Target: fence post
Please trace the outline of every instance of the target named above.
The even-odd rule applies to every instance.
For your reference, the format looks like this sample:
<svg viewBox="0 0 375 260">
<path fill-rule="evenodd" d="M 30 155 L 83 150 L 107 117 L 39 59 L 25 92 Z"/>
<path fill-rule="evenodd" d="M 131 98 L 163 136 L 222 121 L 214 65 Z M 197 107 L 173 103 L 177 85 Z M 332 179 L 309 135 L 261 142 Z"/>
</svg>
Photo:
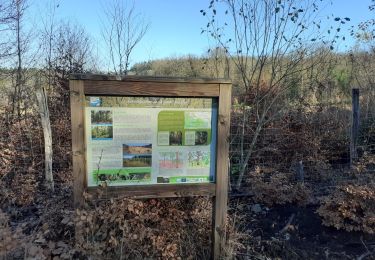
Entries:
<svg viewBox="0 0 375 260">
<path fill-rule="evenodd" d="M 300 183 L 304 183 L 304 167 L 303 162 L 304 161 L 300 160 L 297 165 L 296 168 L 297 177 L 297 181 Z"/>
<path fill-rule="evenodd" d="M 354 166 L 353 165 L 353 162 L 358 158 L 357 149 L 357 145 L 359 130 L 359 123 L 360 125 L 359 118 L 359 109 L 360 111 L 359 102 L 359 89 L 357 88 L 353 88 L 352 91 L 352 113 L 350 141 L 350 167 Z"/>
<path fill-rule="evenodd" d="M 47 96 L 45 88 L 41 84 L 37 76 L 35 86 L 35 92 L 38 104 L 39 112 L 41 119 L 42 126 L 44 138 L 45 158 L 45 178 L 47 186 L 54 193 L 54 183 L 52 169 L 52 156 L 53 152 L 52 147 L 52 134 L 50 120 L 50 116 L 48 106 Z"/>
</svg>

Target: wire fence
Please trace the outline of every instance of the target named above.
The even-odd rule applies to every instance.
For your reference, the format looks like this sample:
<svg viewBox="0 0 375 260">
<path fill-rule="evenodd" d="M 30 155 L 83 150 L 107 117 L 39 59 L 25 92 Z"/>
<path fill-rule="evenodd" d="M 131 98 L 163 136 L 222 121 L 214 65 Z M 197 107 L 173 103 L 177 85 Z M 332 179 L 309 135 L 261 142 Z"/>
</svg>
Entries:
<svg viewBox="0 0 375 260">
<path fill-rule="evenodd" d="M 356 150 L 357 156 L 351 166 L 351 156 L 350 146 L 353 141 L 351 136 L 353 121 L 352 96 L 336 101 L 322 102 L 316 105 L 310 105 L 303 107 L 292 107 L 273 121 L 263 127 L 262 131 L 256 137 L 256 130 L 258 122 L 249 120 L 244 124 L 244 118 L 251 118 L 251 116 L 243 117 L 244 110 L 232 110 L 230 155 L 231 163 L 231 186 L 236 194 L 237 182 L 245 163 L 246 168 L 244 175 L 244 180 L 241 186 L 243 193 L 253 195 L 254 185 L 260 176 L 263 183 L 273 183 L 273 176 L 283 175 L 287 177 L 283 184 L 288 185 L 302 182 L 311 189 L 316 196 L 326 195 L 340 185 L 350 183 L 364 184 L 375 175 L 375 101 L 374 89 L 361 89 L 359 97 L 359 128 L 356 137 Z M 279 182 L 274 182 L 274 184 L 282 184 Z M 249 160 L 245 161 L 248 155 Z"/>
</svg>

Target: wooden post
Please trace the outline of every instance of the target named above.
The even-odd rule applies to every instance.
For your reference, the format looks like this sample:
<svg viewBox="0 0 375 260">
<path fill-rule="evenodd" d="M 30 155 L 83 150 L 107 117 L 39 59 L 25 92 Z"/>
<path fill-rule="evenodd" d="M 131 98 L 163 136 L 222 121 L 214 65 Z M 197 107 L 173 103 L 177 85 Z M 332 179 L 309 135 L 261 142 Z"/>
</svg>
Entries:
<svg viewBox="0 0 375 260">
<path fill-rule="evenodd" d="M 357 151 L 357 145 L 359 130 L 359 123 L 360 125 L 359 118 L 360 109 L 359 104 L 359 89 L 352 89 L 352 112 L 351 129 L 350 150 L 350 167 L 354 166 L 353 165 L 353 162 L 358 158 Z"/>
<path fill-rule="evenodd" d="M 45 176 L 46 184 L 47 188 L 54 192 L 54 185 L 52 169 L 52 156 L 53 152 L 52 147 L 52 134 L 50 122 L 49 112 L 46 92 L 43 86 L 42 88 L 38 77 L 35 84 L 36 90 L 36 95 L 42 126 L 44 138 L 45 162 Z"/>
<path fill-rule="evenodd" d="M 83 206 L 83 187 L 85 187 L 85 178 L 86 174 L 85 169 L 85 161 L 84 128 L 84 86 L 83 81 L 79 80 L 71 80 L 69 86 L 70 84 L 71 119 L 72 129 L 71 127 L 72 134 L 72 147 L 74 187 L 74 204 L 75 208 Z"/>
<path fill-rule="evenodd" d="M 221 84 L 220 87 L 219 103 L 218 124 L 217 153 L 217 163 L 216 170 L 217 168 L 216 185 L 216 195 L 214 199 L 213 222 L 213 259 L 219 259 L 222 253 L 222 250 L 225 246 L 227 214 L 228 192 L 228 177 L 229 155 L 229 145 L 230 123 L 231 101 L 231 85 Z"/>
</svg>

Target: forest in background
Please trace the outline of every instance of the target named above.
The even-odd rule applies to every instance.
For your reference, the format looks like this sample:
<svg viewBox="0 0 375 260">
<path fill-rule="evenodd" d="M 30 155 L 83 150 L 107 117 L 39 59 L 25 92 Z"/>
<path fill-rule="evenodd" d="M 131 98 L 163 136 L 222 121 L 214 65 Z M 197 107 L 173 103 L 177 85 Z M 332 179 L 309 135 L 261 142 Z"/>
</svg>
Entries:
<svg viewBox="0 0 375 260">
<path fill-rule="evenodd" d="M 120 75 L 162 76 L 198 78 L 230 78 L 233 83 L 230 147 L 230 198 L 227 237 L 228 242 L 222 258 L 255 259 L 374 259 L 375 249 L 374 239 L 375 225 L 375 88 L 374 81 L 375 69 L 374 20 L 369 20 L 352 26 L 350 34 L 356 41 L 356 45 L 344 53 L 337 52 L 335 46 L 344 40 L 343 26 L 350 22 L 350 17 L 333 17 L 327 32 L 319 31 L 319 22 L 309 15 L 319 10 L 319 1 L 208 1 L 206 10 L 197 10 L 197 15 L 208 17 L 203 31 L 215 44 L 207 53 L 199 57 L 191 55 L 142 62 L 130 66 L 129 59 L 134 49 L 147 31 L 148 25 L 134 19 L 131 11 L 117 1 L 106 10 L 108 22 L 106 30 L 112 71 L 101 71 L 94 53 L 94 43 L 83 27 L 66 21 L 56 21 L 53 14 L 58 11 L 57 6 L 50 6 L 50 15 L 44 19 L 42 30 L 33 33 L 25 31 L 23 18 L 31 2 L 24 0 L 9 0 L 0 5 L 0 60 L 3 65 L 0 71 L 0 258 L 9 259 L 35 258 L 44 259 L 101 258 L 140 259 L 144 258 L 181 259 L 206 259 L 210 254 L 211 202 L 208 198 L 156 199 L 135 201 L 121 198 L 109 201 L 96 200 L 86 193 L 87 206 L 75 213 L 72 204 L 71 142 L 68 80 L 71 73 L 110 73 Z M 52 141 L 52 175 L 46 176 L 45 161 L 44 127 L 40 113 L 41 104 L 36 97 L 37 91 L 44 91 L 48 107 Z M 360 123 L 355 160 L 351 162 L 350 142 L 352 121 L 352 88 L 360 88 Z M 126 27 L 136 35 L 131 40 L 117 31 L 122 41 L 115 42 L 109 32 L 127 24 L 123 21 L 132 21 L 141 27 Z M 221 10 L 236 23 L 220 24 L 216 17 Z M 370 0 L 368 8 L 373 12 L 375 3 Z M 96 195 L 99 199 L 105 191 L 104 187 Z"/>
</svg>

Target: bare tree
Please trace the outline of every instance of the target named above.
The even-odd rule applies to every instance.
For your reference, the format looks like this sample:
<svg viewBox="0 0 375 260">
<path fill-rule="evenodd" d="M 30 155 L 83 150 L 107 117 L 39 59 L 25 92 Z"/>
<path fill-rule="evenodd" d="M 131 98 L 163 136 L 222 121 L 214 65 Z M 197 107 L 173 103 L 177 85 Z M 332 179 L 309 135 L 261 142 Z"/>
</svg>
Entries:
<svg viewBox="0 0 375 260">
<path fill-rule="evenodd" d="M 228 0 L 220 1 L 212 0 L 207 11 L 201 10 L 201 14 L 208 17 L 208 23 L 205 31 L 216 41 L 218 46 L 223 47 L 237 70 L 240 80 L 234 83 L 244 90 L 240 104 L 242 113 L 241 126 L 238 136 L 240 145 L 239 174 L 236 184 L 237 189 L 241 188 L 242 181 L 248 165 L 249 160 L 256 148 L 258 138 L 264 127 L 279 115 L 286 110 L 284 99 L 291 86 L 290 82 L 297 77 L 306 80 L 303 75 L 308 71 L 312 71 L 324 60 L 318 59 L 312 59 L 316 51 L 322 48 L 316 48 L 328 44 L 328 50 L 333 48 L 333 44 L 336 40 L 336 34 L 331 41 L 326 40 L 320 30 L 321 25 L 317 15 L 320 1 L 314 0 L 299 1 L 295 0 Z M 252 131 L 252 138 L 249 144 L 245 144 L 244 137 L 248 130 Z M 334 18 L 340 25 L 348 19 Z M 217 15 L 219 10 L 223 10 L 223 20 Z M 331 29 L 339 33 L 339 28 Z M 254 128 L 249 127 L 250 121 Z"/>
<path fill-rule="evenodd" d="M 10 47 L 12 46 L 11 42 L 9 38 L 9 32 L 10 32 L 12 28 L 12 24 L 16 17 L 15 8 L 15 2 L 10 0 L 6 1 L 2 1 L 0 5 L 0 40 L 1 38 L 0 45 L 0 58 L 4 58 L 10 56 L 12 48 Z"/>
<path fill-rule="evenodd" d="M 62 78 L 66 79 L 70 73 L 83 73 L 90 64 L 90 61 L 92 57 L 92 43 L 88 35 L 85 30 L 80 26 L 69 23 L 63 22 L 59 24 L 54 33 L 53 46 L 53 50 L 51 62 L 56 73 Z"/>
<path fill-rule="evenodd" d="M 34 87 L 41 120 L 44 137 L 45 159 L 45 176 L 46 186 L 52 191 L 54 191 L 54 182 L 52 170 L 53 155 L 52 140 L 56 148 L 59 144 L 60 140 L 53 139 L 51 121 L 53 127 L 56 127 L 56 118 L 48 116 L 51 114 L 59 113 L 59 119 L 69 117 L 63 113 L 70 113 L 66 110 L 61 110 L 61 107 L 67 107 L 69 100 L 69 92 L 67 80 L 70 73 L 81 73 L 86 71 L 90 63 L 92 46 L 90 38 L 82 27 L 67 22 L 55 21 L 55 14 L 59 5 L 57 1 L 53 1 L 47 7 L 48 11 L 42 20 L 41 37 L 41 45 L 43 49 L 42 59 L 43 61 L 42 65 L 43 69 L 35 77 L 34 82 Z"/>
<path fill-rule="evenodd" d="M 148 30 L 149 26 L 140 14 L 136 12 L 134 2 L 130 4 L 122 0 L 114 0 L 113 3 L 107 5 L 104 9 L 104 17 L 102 31 L 102 35 L 109 51 L 110 61 L 116 74 L 122 74 L 126 75 L 128 72 L 130 64 L 130 58 L 134 49 L 142 39 Z"/>
<path fill-rule="evenodd" d="M 374 64 L 375 52 L 375 19 L 369 19 L 359 23 L 357 27 L 353 27 L 351 34 L 357 41 L 356 46 L 351 50 L 350 61 L 352 67 L 352 71 L 351 75 L 355 85 L 361 88 L 362 103 L 364 104 L 363 108 L 361 112 L 365 117 L 366 121 L 375 110 L 375 68 Z M 371 12 L 375 13 L 375 0 L 371 0 L 371 4 L 367 7 Z"/>
<path fill-rule="evenodd" d="M 229 56 L 227 53 L 227 49 L 224 48 L 220 46 L 209 48 L 207 57 L 205 59 L 203 69 L 207 70 L 210 76 L 210 77 L 221 78 L 229 78 L 230 74 L 230 67 L 231 69 L 230 63 Z"/>
<path fill-rule="evenodd" d="M 14 33 L 14 36 L 12 36 L 10 41 L 12 45 L 12 49 L 10 51 L 10 55 L 16 57 L 15 66 L 15 79 L 13 92 L 11 94 L 11 99 L 12 115 L 13 117 L 16 113 L 19 119 L 21 116 L 22 103 L 24 103 L 25 99 L 24 87 L 25 83 L 24 76 L 24 65 L 25 61 L 24 59 L 29 46 L 29 39 L 30 35 L 24 32 L 23 25 L 25 12 L 27 8 L 27 0 L 14 0 L 13 3 L 14 13 L 13 18 L 11 22 L 11 28 Z"/>
<path fill-rule="evenodd" d="M 17 103 L 17 110 L 19 118 L 20 116 L 20 98 L 21 94 L 22 74 L 22 60 L 23 48 L 21 38 L 21 20 L 24 14 L 25 6 L 25 2 L 17 0 L 15 3 L 16 11 L 15 24 L 16 38 L 17 50 L 16 48 L 17 62 L 17 66 L 16 81 L 14 93 L 13 98 L 13 114 L 14 112 L 14 108 L 16 101 Z M 18 101 L 15 100 L 17 97 Z"/>
<path fill-rule="evenodd" d="M 43 51 L 43 60 L 44 64 L 42 65 L 44 68 L 48 83 L 48 89 L 52 89 L 53 75 L 53 71 L 52 60 L 54 57 L 53 53 L 55 41 L 54 35 L 56 31 L 57 23 L 55 19 L 57 10 L 59 6 L 58 0 L 53 0 L 46 5 L 45 8 L 47 11 L 47 13 L 41 17 L 41 22 L 42 26 L 40 34 L 41 40 L 41 44 Z"/>
</svg>

